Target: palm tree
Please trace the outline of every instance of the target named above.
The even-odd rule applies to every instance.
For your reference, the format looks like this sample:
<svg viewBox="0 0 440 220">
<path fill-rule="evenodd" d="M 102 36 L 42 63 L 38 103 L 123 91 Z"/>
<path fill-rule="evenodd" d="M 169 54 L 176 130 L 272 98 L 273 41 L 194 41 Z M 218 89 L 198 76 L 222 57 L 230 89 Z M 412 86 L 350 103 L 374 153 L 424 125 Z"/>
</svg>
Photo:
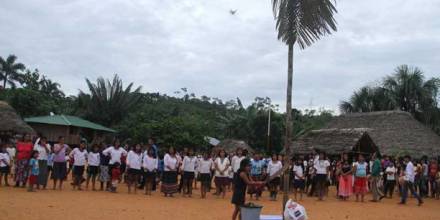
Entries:
<svg viewBox="0 0 440 220">
<path fill-rule="evenodd" d="M 343 101 L 339 106 L 341 113 L 365 112 L 379 111 L 388 110 L 392 110 L 396 109 L 396 104 L 394 100 L 388 96 L 389 92 L 385 89 L 381 87 L 373 87 L 365 86 L 360 89 L 353 94 L 348 101 Z"/>
<path fill-rule="evenodd" d="M 60 85 L 59 83 L 54 82 L 43 75 L 42 79 L 39 82 L 41 91 L 44 93 L 53 97 L 64 97 L 64 93 L 59 89 Z"/>
<path fill-rule="evenodd" d="M 432 106 L 432 104 L 436 104 L 438 91 L 440 88 L 440 79 L 436 78 L 433 78 L 425 82 L 423 72 L 419 68 L 415 67 L 410 67 L 407 65 L 402 65 L 397 67 L 394 74 L 386 78 L 384 82 L 384 88 L 389 92 L 389 96 L 395 100 L 399 104 L 400 110 L 409 112 L 413 114 L 424 109 L 421 108 L 425 107 Z"/>
<path fill-rule="evenodd" d="M 9 55 L 6 59 L 6 60 L 2 57 L 0 57 L 0 80 L 3 80 L 3 88 L 6 88 L 6 84 L 9 84 L 11 88 L 15 88 L 16 86 L 14 81 L 18 81 L 19 82 L 21 81 L 20 76 L 20 71 L 23 71 L 25 68 L 24 64 L 20 63 L 16 63 L 17 56 L 13 55 Z"/>
<path fill-rule="evenodd" d="M 108 126 L 116 124 L 138 104 L 142 96 L 139 93 L 142 87 L 139 87 L 132 91 L 133 83 L 131 83 L 124 89 L 122 81 L 117 75 L 114 75 L 113 81 L 106 80 L 102 77 L 98 78 L 96 84 L 87 79 L 86 80 L 90 93 L 90 102 L 86 97 L 84 92 L 80 91 L 81 100 L 83 104 L 88 104 L 88 106 L 84 106 L 88 112 L 87 114 L 89 118 Z"/>
<path fill-rule="evenodd" d="M 336 31 L 336 22 L 333 16 L 337 11 L 332 1 L 328 0 L 272 0 L 272 5 L 274 16 L 276 20 L 276 28 L 278 32 L 278 39 L 288 45 L 288 71 L 286 109 L 286 117 L 285 151 L 286 155 L 290 155 L 290 150 L 292 130 L 292 89 L 293 67 L 293 56 L 295 44 L 298 44 L 301 49 L 305 49 L 323 36 L 329 34 L 333 31 Z M 283 207 L 287 200 L 289 189 L 289 172 L 286 170 L 284 177 L 284 186 Z M 285 157 L 285 164 L 289 164 L 289 157 Z"/>
</svg>

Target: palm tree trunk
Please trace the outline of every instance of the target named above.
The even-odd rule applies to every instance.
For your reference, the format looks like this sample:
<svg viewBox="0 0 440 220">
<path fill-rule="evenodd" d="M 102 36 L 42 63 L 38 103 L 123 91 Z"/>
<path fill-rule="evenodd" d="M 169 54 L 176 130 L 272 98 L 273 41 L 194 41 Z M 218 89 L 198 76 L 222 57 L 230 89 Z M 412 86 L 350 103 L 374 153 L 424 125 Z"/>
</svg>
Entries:
<svg viewBox="0 0 440 220">
<path fill-rule="evenodd" d="M 286 103 L 286 118 L 285 124 L 286 128 L 285 132 L 285 143 L 284 147 L 285 151 L 284 166 L 289 166 L 290 162 L 290 158 L 291 152 L 290 154 L 291 139 L 293 122 L 292 121 L 292 92 L 293 70 L 293 54 L 294 44 L 288 44 L 288 73 Z M 284 213 L 285 204 L 287 203 L 290 183 L 290 169 L 286 169 L 284 174 L 283 185 L 283 211 Z"/>
<path fill-rule="evenodd" d="M 6 84 L 8 79 L 8 75 L 5 71 L 4 76 L 3 85 L 3 89 L 6 89 Z"/>
</svg>

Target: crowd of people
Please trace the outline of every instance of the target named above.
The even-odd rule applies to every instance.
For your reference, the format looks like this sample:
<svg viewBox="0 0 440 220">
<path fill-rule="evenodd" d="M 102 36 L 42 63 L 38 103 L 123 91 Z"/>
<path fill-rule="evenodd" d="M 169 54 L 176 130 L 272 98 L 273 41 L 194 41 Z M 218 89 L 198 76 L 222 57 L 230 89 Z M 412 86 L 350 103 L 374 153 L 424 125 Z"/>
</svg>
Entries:
<svg viewBox="0 0 440 220">
<path fill-rule="evenodd" d="M 79 146 L 72 148 L 65 144 L 62 136 L 52 146 L 44 136 L 32 140 L 31 136 L 26 134 L 18 141 L 1 142 L 0 159 L 0 186 L 4 185 L 9 186 L 9 180 L 13 177 L 15 187 L 27 187 L 29 192 L 47 189 L 50 178 L 53 182 L 53 189 L 62 190 L 65 182 L 71 174 L 71 186 L 74 191 L 86 189 L 117 192 L 119 187 L 126 186 L 129 194 L 142 189 L 147 196 L 158 190 L 166 197 L 172 197 L 178 192 L 184 197 L 191 197 L 200 182 L 200 196 L 205 199 L 214 182 L 213 194 L 223 199 L 228 191 L 233 191 L 232 202 L 237 207 L 233 215 L 237 215 L 239 206 L 245 203 L 247 193 L 251 199 L 259 199 L 266 188 L 269 192 L 270 200 L 276 200 L 279 189 L 283 186 L 282 176 L 289 170 L 291 187 L 295 200 L 302 200 L 303 194 L 323 200 L 329 193 L 329 187 L 336 186 L 336 197 L 342 201 L 348 201 L 353 194 L 356 202 L 363 202 L 367 191 L 372 193 L 372 202 L 378 202 L 387 197 L 391 199 L 396 191 L 401 199 L 400 204 L 406 204 L 409 190 L 420 206 L 424 198 L 430 197 L 440 199 L 440 170 L 438 164 L 438 158 L 414 160 L 409 156 L 394 158 L 387 156 L 380 158 L 378 154 L 347 153 L 332 159 L 323 152 L 315 152 L 309 155 L 299 155 L 289 159 L 290 163 L 286 165 L 284 156 L 276 154 L 266 157 L 259 153 L 248 155 L 248 151 L 238 148 L 234 153 L 227 153 L 223 148 L 210 152 L 196 152 L 191 148 L 184 148 L 178 152 L 172 146 L 165 150 L 158 147 L 152 137 L 147 144 L 123 145 L 117 138 L 110 145 L 105 143 L 88 145 L 85 141 L 81 141 Z"/>
</svg>

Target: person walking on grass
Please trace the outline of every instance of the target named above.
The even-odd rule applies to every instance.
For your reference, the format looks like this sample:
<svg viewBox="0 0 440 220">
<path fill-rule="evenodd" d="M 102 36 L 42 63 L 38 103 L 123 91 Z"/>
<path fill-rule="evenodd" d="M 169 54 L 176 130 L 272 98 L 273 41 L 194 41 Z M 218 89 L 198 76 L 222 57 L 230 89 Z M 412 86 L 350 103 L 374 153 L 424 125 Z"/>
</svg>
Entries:
<svg viewBox="0 0 440 220">
<path fill-rule="evenodd" d="M 75 148 L 70 152 L 69 157 L 73 159 L 73 178 L 74 176 L 73 183 L 73 189 L 82 190 L 81 185 L 84 179 L 83 174 L 84 176 L 85 167 L 87 160 L 88 156 L 88 153 L 86 149 L 86 142 L 82 139 L 78 148 Z"/>
<path fill-rule="evenodd" d="M 38 177 L 39 173 L 38 154 L 38 151 L 33 151 L 31 154 L 32 156 L 30 160 L 29 161 L 29 167 L 28 165 L 29 172 L 28 170 L 29 174 L 28 192 L 35 192 L 35 190 L 34 186 L 38 185 L 37 184 Z"/>
<path fill-rule="evenodd" d="M 408 195 L 408 190 L 410 191 L 414 198 L 418 199 L 418 206 L 421 206 L 423 203 L 423 201 L 419 195 L 414 188 L 414 183 L 415 175 L 414 166 L 409 155 L 408 155 L 404 157 L 404 162 L 406 166 L 404 173 L 404 180 L 402 193 L 401 200 L 399 204 L 403 204 L 402 205 L 406 204 Z"/>
<path fill-rule="evenodd" d="M 151 192 L 156 181 L 155 181 L 157 173 L 158 167 L 158 160 L 159 159 L 155 158 L 154 150 L 153 148 L 149 148 L 145 154 L 143 158 L 143 164 L 142 164 L 144 172 L 145 190 L 145 195 L 151 195 Z"/>
<path fill-rule="evenodd" d="M 46 137 L 42 137 L 37 139 L 34 145 L 34 150 L 39 152 L 38 161 L 39 168 L 39 172 L 37 184 L 37 189 L 40 189 L 40 186 L 45 190 L 47 186 L 48 178 L 48 158 L 51 153 L 51 148 L 50 144 L 47 143 L 47 139 Z"/>
<path fill-rule="evenodd" d="M 371 190 L 373 195 L 373 199 L 369 201 L 374 202 L 378 202 L 385 197 L 382 191 L 379 187 L 379 183 L 381 180 L 381 171 L 382 169 L 380 160 L 378 157 L 377 153 L 373 153 L 372 157 L 373 163 L 371 173 Z"/>
<path fill-rule="evenodd" d="M 194 151 L 191 149 L 189 149 L 188 153 L 183 159 L 182 166 L 183 176 L 182 174 L 183 182 L 183 186 L 182 191 L 184 198 L 187 194 L 190 197 L 192 197 L 192 187 L 195 176 L 195 169 L 197 165 L 197 158 L 198 157 L 194 156 Z"/>
<path fill-rule="evenodd" d="M 353 171 L 354 173 L 355 178 L 354 183 L 354 192 L 356 196 L 356 202 L 359 202 L 359 195 L 361 198 L 361 202 L 364 202 L 364 197 L 367 192 L 367 168 L 368 164 L 365 161 L 365 157 L 361 154 L 359 154 L 358 159 L 358 161 L 354 163 Z"/>
<path fill-rule="evenodd" d="M 62 188 L 63 182 L 65 179 L 67 175 L 66 153 L 68 149 L 68 145 L 64 143 L 64 138 L 65 137 L 61 136 L 58 139 L 58 143 L 54 145 L 54 155 L 53 162 L 54 160 L 53 169 L 53 190 L 55 190 L 57 185 L 57 183 L 59 183 L 58 188 L 60 191 Z"/>
<path fill-rule="evenodd" d="M 209 189 L 211 185 L 211 172 L 213 168 L 213 162 L 211 158 L 210 159 L 209 154 L 210 153 L 206 152 L 203 154 L 203 158 L 200 161 L 200 162 L 198 166 L 201 184 L 201 198 L 204 199 L 206 198 L 206 194 Z"/>
<path fill-rule="evenodd" d="M 128 171 L 128 193 L 131 193 L 131 189 L 133 185 L 135 195 L 137 193 L 137 189 L 136 185 L 139 181 L 140 177 L 142 173 L 141 169 L 142 161 L 142 148 L 140 144 L 136 144 L 136 145 L 134 149 L 129 151 L 128 154 L 126 163 Z"/>
<path fill-rule="evenodd" d="M 90 180 L 92 180 L 92 190 L 95 191 L 96 191 L 95 182 L 96 184 L 96 178 L 98 175 L 99 171 L 100 159 L 99 146 L 98 144 L 94 144 L 92 148 L 92 151 L 88 153 L 87 160 L 88 165 L 87 168 L 87 174 L 86 189 L 88 189 Z"/>
</svg>

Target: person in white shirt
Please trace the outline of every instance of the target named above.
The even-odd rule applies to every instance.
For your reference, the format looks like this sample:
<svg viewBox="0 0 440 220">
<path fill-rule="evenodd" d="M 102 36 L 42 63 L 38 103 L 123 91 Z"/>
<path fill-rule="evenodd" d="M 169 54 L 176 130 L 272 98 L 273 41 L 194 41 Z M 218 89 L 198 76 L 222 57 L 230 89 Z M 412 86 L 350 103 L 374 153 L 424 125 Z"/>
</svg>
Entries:
<svg viewBox="0 0 440 220">
<path fill-rule="evenodd" d="M 98 144 L 94 144 L 92 148 L 92 151 L 88 153 L 87 160 L 87 174 L 86 189 L 88 189 L 89 185 L 90 179 L 92 179 L 92 190 L 95 191 L 96 191 L 95 185 L 96 181 L 96 177 L 98 176 L 100 163 L 100 156 L 99 149 L 100 149 Z"/>
<path fill-rule="evenodd" d="M 391 199 L 393 196 L 394 189 L 396 184 L 396 174 L 397 170 L 393 162 L 390 162 L 389 166 L 385 169 L 386 177 L 385 185 L 384 189 L 384 193 L 385 197 L 388 193 Z"/>
<path fill-rule="evenodd" d="M 226 157 L 226 153 L 224 149 L 221 149 L 214 163 L 215 169 L 215 175 L 216 195 L 220 197 L 220 193 L 222 194 L 222 198 L 224 198 L 226 193 L 226 185 L 227 187 L 229 181 L 228 174 L 227 172 L 230 165 L 229 159 Z"/>
<path fill-rule="evenodd" d="M 69 153 L 69 157 L 74 159 L 73 166 L 73 174 L 74 176 L 73 189 L 77 188 L 78 190 L 82 190 L 81 188 L 81 184 L 83 180 L 83 176 L 87 159 L 87 154 L 86 145 L 85 141 L 81 140 L 79 148 L 75 148 Z"/>
<path fill-rule="evenodd" d="M 136 185 L 138 182 L 142 173 L 141 169 L 142 161 L 142 149 L 140 144 L 136 144 L 133 151 L 132 149 L 128 152 L 127 159 L 126 163 L 128 171 L 128 191 L 129 195 L 131 192 L 131 188 L 134 184 L 134 191 L 135 195 L 137 193 L 137 189 Z"/>
<path fill-rule="evenodd" d="M 194 151 L 191 149 L 189 149 L 187 154 L 183 159 L 182 166 L 183 176 L 182 174 L 183 181 L 183 185 L 182 189 L 184 198 L 187 194 L 190 198 L 192 195 L 192 184 L 195 177 L 195 170 L 197 161 L 197 157 L 194 156 Z"/>
<path fill-rule="evenodd" d="M 316 189 L 318 190 L 319 200 L 322 201 L 326 190 L 328 186 L 326 186 L 329 173 L 330 161 L 326 160 L 325 153 L 320 151 L 318 160 L 315 160 L 314 164 L 314 168 L 316 176 L 315 177 L 317 186 Z"/>
<path fill-rule="evenodd" d="M 151 190 L 152 192 L 153 185 L 155 182 L 156 175 L 158 167 L 158 160 L 155 156 L 155 151 L 153 148 L 149 148 L 145 154 L 144 154 L 142 166 L 144 170 L 145 188 L 145 194 L 147 195 L 151 195 Z"/>
<path fill-rule="evenodd" d="M 305 188 L 305 170 L 303 165 L 303 161 L 300 160 L 302 159 L 297 159 L 293 167 L 294 181 L 294 195 L 295 201 L 297 200 L 297 196 L 298 190 L 300 195 L 300 200 L 302 200 L 302 196 Z"/>
<path fill-rule="evenodd" d="M 168 152 L 164 157 L 164 167 L 163 178 L 161 186 L 161 190 L 164 194 L 166 198 L 168 196 L 173 197 L 173 194 L 178 192 L 177 175 L 177 173 L 179 165 L 179 161 L 177 158 L 176 153 L 173 147 L 170 147 Z"/>
<path fill-rule="evenodd" d="M 10 163 L 11 162 L 10 157 L 6 150 L 6 148 L 5 146 L 1 146 L 0 151 L 0 187 L 2 184 L 2 179 L 4 179 L 5 185 L 5 186 L 9 186 L 8 179 Z"/>
<path fill-rule="evenodd" d="M 234 173 L 234 177 L 235 177 L 239 174 L 237 173 L 240 167 L 240 165 L 241 161 L 246 157 L 243 154 L 243 150 L 241 148 L 237 148 L 236 153 L 232 158 L 231 161 L 231 165 Z"/>
<path fill-rule="evenodd" d="M 269 185 L 270 197 L 272 201 L 276 201 L 277 193 L 278 192 L 278 188 L 281 182 L 281 178 L 280 177 L 281 173 L 280 172 L 283 166 L 282 165 L 281 161 L 278 161 L 278 156 L 275 154 L 273 154 L 271 160 L 268 164 L 267 173 L 269 174 L 269 178 L 273 178 L 269 183 Z"/>
<path fill-rule="evenodd" d="M 117 163 L 121 164 L 121 157 L 123 156 L 127 156 L 127 151 L 121 147 L 120 148 L 120 144 L 119 140 L 115 140 L 114 145 L 115 146 L 111 146 L 104 150 L 103 153 L 105 155 L 110 156 L 109 166 L 112 167 L 113 164 Z"/>
<path fill-rule="evenodd" d="M 9 142 L 7 142 L 5 143 L 6 147 L 6 151 L 8 154 L 10 159 L 9 172 L 10 170 L 9 174 L 15 179 L 15 164 L 16 148 Z"/>
<path fill-rule="evenodd" d="M 47 141 L 46 137 L 42 137 L 37 139 L 34 145 L 34 150 L 39 152 L 38 157 L 38 159 L 37 157 L 39 168 L 39 173 L 37 183 L 37 189 L 41 188 L 39 187 L 42 186 L 45 190 L 47 185 L 48 179 L 48 157 L 51 152 L 51 147 L 49 143 L 47 143 Z"/>
<path fill-rule="evenodd" d="M 406 167 L 404 173 L 404 181 L 402 193 L 401 198 L 401 202 L 398 204 L 406 204 L 406 202 L 408 194 L 408 190 L 410 190 L 410 191 L 413 196 L 413 197 L 418 199 L 418 204 L 420 207 L 423 203 L 423 202 L 421 198 L 418 194 L 414 187 L 415 171 L 413 163 L 411 161 L 411 157 L 407 155 L 407 156 L 404 157 L 404 161 L 406 165 Z"/>
<path fill-rule="evenodd" d="M 211 172 L 213 168 L 213 162 L 211 158 L 209 158 L 209 153 L 205 152 L 203 155 L 203 157 L 198 165 L 199 172 L 200 176 L 201 186 L 201 197 L 202 199 L 206 198 L 206 193 L 211 186 Z"/>
</svg>

